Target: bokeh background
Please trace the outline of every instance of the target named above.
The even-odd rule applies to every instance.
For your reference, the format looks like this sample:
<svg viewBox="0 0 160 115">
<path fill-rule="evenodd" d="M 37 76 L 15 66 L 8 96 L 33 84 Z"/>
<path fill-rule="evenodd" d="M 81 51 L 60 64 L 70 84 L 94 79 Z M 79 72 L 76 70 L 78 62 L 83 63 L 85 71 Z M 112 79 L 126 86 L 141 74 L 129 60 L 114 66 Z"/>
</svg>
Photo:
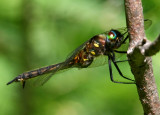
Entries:
<svg viewBox="0 0 160 115">
<path fill-rule="evenodd" d="M 0 80 L 0 114 L 3 115 L 142 115 L 143 111 L 139 99 L 135 85 L 125 85 L 112 83 L 109 78 L 108 65 L 106 65 L 94 68 L 84 69 L 70 69 L 67 71 L 54 75 L 43 87 L 37 87 L 27 84 L 24 90 L 19 82 L 11 85 L 7 86 L 6 83 L 18 75 L 26 71 L 64 61 L 70 52 L 72 51 L 81 44 L 90 38 L 95 35 L 114 28 L 114 29 L 127 26 L 126 24 L 123 0 L 13 0 L 1 0 L 0 3 Z M 152 25 L 146 32 L 148 39 L 152 41 L 157 37 L 160 32 L 160 1 L 156 0 L 143 0 L 144 17 L 153 21 Z M 159 60 L 160 54 L 156 54 L 153 58 L 154 75 L 155 74 L 157 86 L 159 88 L 160 82 L 159 78 L 160 72 L 160 62 Z M 129 68 L 128 63 L 123 63 L 120 67 L 124 74 L 133 78 Z M 114 76 L 120 77 L 119 76 L 114 68 Z"/>
</svg>

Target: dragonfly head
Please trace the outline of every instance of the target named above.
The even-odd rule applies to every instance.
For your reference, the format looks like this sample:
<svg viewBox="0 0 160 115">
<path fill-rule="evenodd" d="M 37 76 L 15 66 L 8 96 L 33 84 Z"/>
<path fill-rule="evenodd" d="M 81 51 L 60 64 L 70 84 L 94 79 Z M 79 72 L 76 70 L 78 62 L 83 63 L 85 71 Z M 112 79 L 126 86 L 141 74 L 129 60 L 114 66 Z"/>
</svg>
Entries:
<svg viewBox="0 0 160 115">
<path fill-rule="evenodd" d="M 111 30 L 107 33 L 106 38 L 106 47 L 109 48 L 116 49 L 120 47 L 122 43 L 123 39 L 123 36 L 119 31 L 115 30 Z"/>
</svg>

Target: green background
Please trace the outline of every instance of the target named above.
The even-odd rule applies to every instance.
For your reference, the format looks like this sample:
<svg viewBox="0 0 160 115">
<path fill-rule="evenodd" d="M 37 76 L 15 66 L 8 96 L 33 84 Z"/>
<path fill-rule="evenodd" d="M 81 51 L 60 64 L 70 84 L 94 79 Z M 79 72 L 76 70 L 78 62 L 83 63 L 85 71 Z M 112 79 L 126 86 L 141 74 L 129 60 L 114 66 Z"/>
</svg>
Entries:
<svg viewBox="0 0 160 115">
<path fill-rule="evenodd" d="M 62 73 L 54 75 L 43 87 L 36 87 L 27 82 L 25 89 L 22 89 L 21 83 L 14 83 L 11 85 L 7 86 L 6 83 L 18 75 L 26 71 L 64 61 L 70 52 L 77 48 L 81 44 L 95 35 L 114 28 L 114 29 L 127 26 L 126 24 L 123 0 L 13 0 L 1 0 L 0 3 L 0 79 L 0 114 L 3 115 L 142 115 L 143 111 L 139 99 L 135 85 L 116 84 L 111 82 L 109 77 L 108 66 L 107 64 L 99 67 L 86 69 L 70 69 Z M 156 0 L 144 0 L 143 3 L 144 13 L 144 17 L 153 21 L 152 25 L 146 32 L 148 39 L 152 41 L 158 36 L 160 28 L 160 1 Z M 157 86 L 159 89 L 160 82 L 159 78 L 160 72 L 160 63 L 159 58 L 160 54 L 153 57 L 153 67 Z M 124 74 L 133 78 L 132 74 L 128 71 L 130 70 L 128 63 L 124 63 L 120 65 L 120 67 Z M 114 71 L 114 77 L 119 77 L 115 69 Z M 36 82 L 40 82 L 38 79 Z"/>
</svg>

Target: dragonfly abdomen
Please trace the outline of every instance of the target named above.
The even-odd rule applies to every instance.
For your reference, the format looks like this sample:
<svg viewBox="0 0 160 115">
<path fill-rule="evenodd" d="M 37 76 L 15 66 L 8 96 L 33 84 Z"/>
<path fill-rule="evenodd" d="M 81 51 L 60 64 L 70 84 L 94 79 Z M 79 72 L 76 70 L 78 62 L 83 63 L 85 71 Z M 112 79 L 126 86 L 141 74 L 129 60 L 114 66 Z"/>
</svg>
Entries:
<svg viewBox="0 0 160 115">
<path fill-rule="evenodd" d="M 33 78 L 40 75 L 48 73 L 53 71 L 54 72 L 55 72 L 60 69 L 62 68 L 60 68 L 62 63 L 58 63 L 60 64 L 51 65 L 46 67 L 41 68 L 31 71 L 26 72 L 21 74 L 11 81 L 6 84 L 8 85 L 14 82 L 21 82 L 19 81 L 23 82 L 28 79 Z"/>
<path fill-rule="evenodd" d="M 59 70 L 60 64 L 54 64 L 56 65 L 52 65 L 45 67 L 41 68 L 31 71 L 29 71 L 25 73 L 21 74 L 21 78 L 25 80 L 28 79 L 38 76 L 44 74 L 48 73 L 52 71 L 56 71 L 58 68 Z"/>
</svg>

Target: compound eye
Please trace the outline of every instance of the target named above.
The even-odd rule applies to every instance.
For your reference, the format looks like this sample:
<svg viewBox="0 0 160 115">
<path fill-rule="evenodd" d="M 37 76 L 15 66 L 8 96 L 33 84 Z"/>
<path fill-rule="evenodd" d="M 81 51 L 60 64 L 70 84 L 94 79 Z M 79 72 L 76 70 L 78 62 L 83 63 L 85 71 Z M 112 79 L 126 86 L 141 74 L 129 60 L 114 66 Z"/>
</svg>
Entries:
<svg viewBox="0 0 160 115">
<path fill-rule="evenodd" d="M 114 31 L 110 31 L 107 35 L 107 39 L 113 40 L 111 39 L 116 39 L 117 36 L 115 32 Z"/>
</svg>

